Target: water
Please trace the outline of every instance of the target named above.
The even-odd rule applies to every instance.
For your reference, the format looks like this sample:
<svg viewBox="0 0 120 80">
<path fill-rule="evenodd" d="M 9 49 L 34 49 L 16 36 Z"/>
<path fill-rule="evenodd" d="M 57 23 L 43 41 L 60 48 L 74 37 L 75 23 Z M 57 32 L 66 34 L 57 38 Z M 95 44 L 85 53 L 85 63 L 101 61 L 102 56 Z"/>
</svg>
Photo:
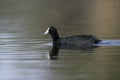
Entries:
<svg viewBox="0 0 120 80">
<path fill-rule="evenodd" d="M 86 0 L 75 0 L 77 1 L 69 0 L 65 0 L 67 1 L 61 0 L 31 0 L 27 1 L 23 0 L 1 0 L 0 3 L 0 80 L 119 80 L 120 78 L 120 54 L 120 26 L 119 22 L 120 18 L 120 13 L 119 9 L 120 5 L 120 1 L 116 0 L 90 0 L 92 1 Z M 52 45 L 51 37 L 47 35 L 43 35 L 44 31 L 51 25 L 54 25 L 58 29 L 60 36 L 64 37 L 79 34 L 93 34 L 103 40 L 95 46 L 99 47 L 81 48 L 73 46 L 65 46 L 60 49 Z"/>
</svg>

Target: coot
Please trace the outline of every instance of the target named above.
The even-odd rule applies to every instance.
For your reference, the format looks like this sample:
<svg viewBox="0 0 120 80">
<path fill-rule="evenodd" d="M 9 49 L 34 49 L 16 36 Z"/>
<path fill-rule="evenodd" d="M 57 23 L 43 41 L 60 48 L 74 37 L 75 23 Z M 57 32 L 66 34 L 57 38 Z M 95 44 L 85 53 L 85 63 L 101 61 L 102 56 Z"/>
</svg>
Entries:
<svg viewBox="0 0 120 80">
<path fill-rule="evenodd" d="M 86 34 L 80 35 L 76 35 L 68 37 L 64 37 L 64 38 L 59 37 L 57 29 L 53 26 L 51 26 L 43 33 L 46 34 L 50 34 L 52 38 L 53 42 L 53 44 L 66 45 L 71 45 L 80 46 L 84 46 L 94 44 L 96 44 L 101 41 L 101 40 L 96 37 L 92 35 L 84 35 Z"/>
</svg>

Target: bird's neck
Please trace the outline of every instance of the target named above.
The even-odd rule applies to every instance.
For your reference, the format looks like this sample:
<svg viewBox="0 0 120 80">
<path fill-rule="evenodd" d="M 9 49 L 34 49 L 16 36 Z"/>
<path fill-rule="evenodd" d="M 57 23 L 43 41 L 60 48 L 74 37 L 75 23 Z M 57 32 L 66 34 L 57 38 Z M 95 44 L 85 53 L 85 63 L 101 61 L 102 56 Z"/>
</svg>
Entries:
<svg viewBox="0 0 120 80">
<path fill-rule="evenodd" d="M 51 34 L 51 36 L 53 40 L 53 42 L 55 42 L 60 38 L 58 34 L 58 32 L 53 32 L 55 33 Z"/>
</svg>

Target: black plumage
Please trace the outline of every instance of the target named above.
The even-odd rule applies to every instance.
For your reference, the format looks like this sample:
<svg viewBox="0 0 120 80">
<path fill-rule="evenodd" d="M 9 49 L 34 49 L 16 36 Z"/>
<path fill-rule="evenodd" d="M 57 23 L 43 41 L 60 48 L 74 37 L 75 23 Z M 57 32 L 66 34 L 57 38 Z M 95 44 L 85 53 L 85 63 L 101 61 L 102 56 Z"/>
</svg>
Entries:
<svg viewBox="0 0 120 80">
<path fill-rule="evenodd" d="M 59 37 L 58 31 L 57 30 L 54 26 L 50 26 L 44 34 L 50 34 L 52 38 L 53 42 L 53 44 L 66 45 L 71 45 L 80 46 L 84 46 L 94 44 L 96 44 L 101 41 L 101 40 L 96 37 L 92 35 L 84 35 L 86 34 L 80 35 L 76 35 L 68 37 L 64 37 L 64 38 Z"/>
</svg>

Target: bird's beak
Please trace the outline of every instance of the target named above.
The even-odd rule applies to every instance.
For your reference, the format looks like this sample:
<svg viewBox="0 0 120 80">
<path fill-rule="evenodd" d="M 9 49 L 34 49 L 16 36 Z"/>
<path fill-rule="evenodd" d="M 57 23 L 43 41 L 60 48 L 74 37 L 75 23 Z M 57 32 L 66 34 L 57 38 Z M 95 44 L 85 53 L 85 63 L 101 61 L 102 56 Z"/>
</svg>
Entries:
<svg viewBox="0 0 120 80">
<path fill-rule="evenodd" d="M 45 35 L 49 33 L 49 27 L 44 33 Z"/>
</svg>

